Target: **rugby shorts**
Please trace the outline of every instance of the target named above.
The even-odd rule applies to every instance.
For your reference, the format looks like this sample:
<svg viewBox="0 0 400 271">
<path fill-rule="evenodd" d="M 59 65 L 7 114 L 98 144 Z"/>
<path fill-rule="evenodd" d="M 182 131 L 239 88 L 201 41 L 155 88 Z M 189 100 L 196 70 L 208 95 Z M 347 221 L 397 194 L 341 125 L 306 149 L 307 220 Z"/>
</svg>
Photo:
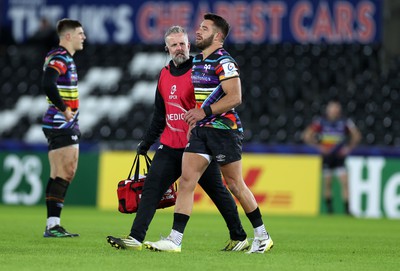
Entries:
<svg viewBox="0 0 400 271">
<path fill-rule="evenodd" d="M 219 165 L 223 165 L 231 163 L 237 161 L 241 160 L 242 152 L 243 132 L 236 130 L 219 129 L 208 127 L 199 127 L 197 126 L 192 129 L 190 138 L 188 144 L 185 149 L 185 152 L 204 154 L 210 155 Z"/>
<path fill-rule="evenodd" d="M 48 143 L 48 151 L 72 145 L 79 144 L 79 142 L 81 134 L 79 130 L 73 129 L 51 129 L 43 128 L 43 131 L 47 139 Z"/>
</svg>

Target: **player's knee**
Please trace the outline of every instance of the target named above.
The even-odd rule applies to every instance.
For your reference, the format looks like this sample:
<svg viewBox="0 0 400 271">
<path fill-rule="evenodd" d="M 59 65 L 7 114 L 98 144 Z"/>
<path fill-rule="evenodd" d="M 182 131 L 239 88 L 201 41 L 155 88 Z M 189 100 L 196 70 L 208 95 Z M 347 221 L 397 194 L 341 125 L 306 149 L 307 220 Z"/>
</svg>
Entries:
<svg viewBox="0 0 400 271">
<path fill-rule="evenodd" d="M 237 184 L 236 184 L 232 182 L 230 182 L 229 184 L 228 182 L 228 187 L 231 192 L 235 197 L 239 199 L 240 197 L 240 189 Z"/>
<path fill-rule="evenodd" d="M 76 172 L 76 167 L 74 166 L 68 166 L 64 168 L 64 172 L 63 176 L 66 181 L 70 182 L 74 179 Z"/>
<path fill-rule="evenodd" d="M 74 180 L 75 175 L 75 171 L 71 171 L 67 172 L 65 176 L 65 180 L 69 182 L 72 182 L 73 178 Z"/>
<path fill-rule="evenodd" d="M 190 179 L 183 176 L 179 179 L 179 187 L 178 189 L 182 191 L 183 190 L 190 190 L 190 191 L 195 189 L 197 182 L 193 181 Z"/>
</svg>

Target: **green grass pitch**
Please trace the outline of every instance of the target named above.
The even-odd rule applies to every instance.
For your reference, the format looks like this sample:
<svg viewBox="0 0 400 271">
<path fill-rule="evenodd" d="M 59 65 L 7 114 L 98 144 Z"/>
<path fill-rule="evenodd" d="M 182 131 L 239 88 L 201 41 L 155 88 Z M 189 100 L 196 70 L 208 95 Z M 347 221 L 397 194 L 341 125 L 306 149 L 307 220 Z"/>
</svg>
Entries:
<svg viewBox="0 0 400 271">
<path fill-rule="evenodd" d="M 194 211 L 185 233 L 181 253 L 152 252 L 147 250 L 139 251 L 115 250 L 106 241 L 106 235 L 126 235 L 129 231 L 134 215 L 121 214 L 116 211 L 100 211 L 94 208 L 69 206 L 63 208 L 62 223 L 70 232 L 78 232 L 81 236 L 77 238 L 55 239 L 42 237 L 45 224 L 45 206 L 28 207 L 0 205 L 0 270 L 191 270 L 225 270 L 229 271 L 266 270 L 375 270 L 400 270 L 400 222 L 395 220 L 381 219 L 359 219 L 342 216 L 299 217 L 289 216 L 271 216 L 264 214 L 263 218 L 275 244 L 274 248 L 266 254 L 248 255 L 241 252 L 220 252 L 229 236 L 223 220 L 218 214 L 205 214 Z M 168 235 L 172 222 L 172 212 L 163 210 L 156 213 L 145 240 L 158 240 L 161 235 Z M 241 213 L 243 225 L 249 236 L 253 236 L 252 228 L 246 217 Z"/>
</svg>

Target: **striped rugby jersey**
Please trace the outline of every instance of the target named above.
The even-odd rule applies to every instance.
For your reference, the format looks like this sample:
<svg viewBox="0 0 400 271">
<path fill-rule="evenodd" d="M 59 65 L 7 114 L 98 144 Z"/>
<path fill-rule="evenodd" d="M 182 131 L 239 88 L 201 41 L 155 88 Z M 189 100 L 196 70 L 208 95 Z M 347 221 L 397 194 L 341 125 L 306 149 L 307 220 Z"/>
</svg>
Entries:
<svg viewBox="0 0 400 271">
<path fill-rule="evenodd" d="M 59 74 L 57 82 L 57 87 L 60 95 L 66 106 L 71 108 L 72 111 L 77 111 L 79 106 L 78 79 L 77 71 L 75 63 L 72 57 L 66 49 L 62 47 L 58 47 L 47 54 L 43 68 L 43 72 L 48 68 L 56 69 Z M 53 129 L 70 128 L 78 129 L 78 111 L 70 122 L 66 122 L 64 115 L 54 106 L 48 97 L 47 98 L 49 105 L 48 109 L 43 118 L 43 128 Z"/>
<path fill-rule="evenodd" d="M 216 102 L 226 95 L 222 88 L 221 83 L 223 81 L 232 78 L 239 77 L 239 69 L 236 62 L 224 48 L 219 48 L 206 58 L 203 61 L 203 54 L 201 53 L 195 56 L 193 60 L 192 75 L 191 75 L 194 88 L 197 107 L 203 108 Z M 236 129 L 240 131 L 243 131 L 240 119 L 234 108 L 222 114 L 212 115 L 197 122 L 197 126 L 205 126 L 220 129 Z"/>
<path fill-rule="evenodd" d="M 343 147 L 345 143 L 348 138 L 349 132 L 355 126 L 354 122 L 350 119 L 341 118 L 332 122 L 324 117 L 322 117 L 315 120 L 311 125 L 311 129 L 318 134 L 319 142 L 328 150 L 332 153 L 336 153 Z"/>
</svg>

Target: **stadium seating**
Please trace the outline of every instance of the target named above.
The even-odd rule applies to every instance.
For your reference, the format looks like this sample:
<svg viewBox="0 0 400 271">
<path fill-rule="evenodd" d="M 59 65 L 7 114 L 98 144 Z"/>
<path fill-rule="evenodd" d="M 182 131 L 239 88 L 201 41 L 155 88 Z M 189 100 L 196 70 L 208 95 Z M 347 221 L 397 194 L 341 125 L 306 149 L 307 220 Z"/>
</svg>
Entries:
<svg viewBox="0 0 400 271">
<path fill-rule="evenodd" d="M 302 144 L 301 132 L 312 120 L 314 116 L 321 114 L 327 101 L 333 98 L 339 99 L 344 107 L 345 114 L 353 119 L 362 132 L 364 145 L 387 146 L 400 146 L 400 109 L 399 105 L 400 85 L 400 58 L 392 60 L 387 70 L 383 70 L 380 59 L 381 45 L 339 44 L 332 45 L 322 44 L 297 44 L 285 43 L 280 44 L 255 45 L 247 44 L 227 45 L 226 48 L 237 61 L 240 67 L 243 92 L 243 103 L 238 108 L 245 130 L 245 142 L 267 144 Z M 151 120 L 154 96 L 159 71 L 170 59 L 163 51 L 162 46 L 126 45 L 94 45 L 88 44 L 83 51 L 76 54 L 75 59 L 78 69 L 81 102 L 80 117 L 83 140 L 89 142 L 100 142 L 111 148 L 125 147 L 124 142 L 133 142 L 139 140 Z M 45 143 L 40 124 L 41 117 L 46 107 L 45 97 L 40 88 L 42 69 L 45 52 L 38 47 L 20 45 L 8 47 L 6 51 L 0 53 L 0 71 L 0 138 L 5 139 L 15 139 L 33 143 Z"/>
</svg>

